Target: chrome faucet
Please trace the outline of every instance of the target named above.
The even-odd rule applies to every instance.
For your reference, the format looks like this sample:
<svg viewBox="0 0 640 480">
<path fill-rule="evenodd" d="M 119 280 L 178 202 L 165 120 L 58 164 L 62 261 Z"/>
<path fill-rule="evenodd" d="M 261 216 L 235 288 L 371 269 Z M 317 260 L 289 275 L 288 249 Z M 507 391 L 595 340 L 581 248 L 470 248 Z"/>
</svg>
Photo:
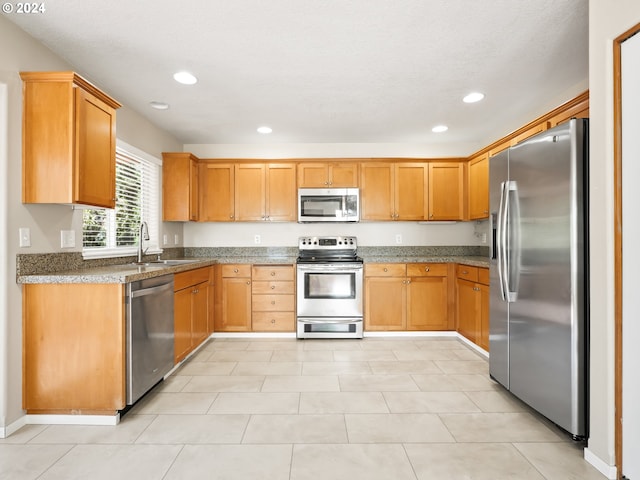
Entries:
<svg viewBox="0 0 640 480">
<path fill-rule="evenodd" d="M 141 221 L 139 229 L 139 241 L 137 259 L 137 263 L 142 263 L 142 259 L 143 255 L 146 250 L 143 251 L 143 240 L 150 240 L 147 223 L 145 221 Z"/>
</svg>

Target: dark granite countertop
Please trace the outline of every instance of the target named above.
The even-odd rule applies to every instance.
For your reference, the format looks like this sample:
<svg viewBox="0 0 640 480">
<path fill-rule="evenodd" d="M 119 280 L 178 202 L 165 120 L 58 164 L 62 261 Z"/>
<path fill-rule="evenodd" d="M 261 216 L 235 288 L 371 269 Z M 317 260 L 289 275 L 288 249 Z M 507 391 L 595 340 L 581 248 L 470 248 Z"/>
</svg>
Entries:
<svg viewBox="0 0 640 480">
<path fill-rule="evenodd" d="M 296 263 L 297 249 L 293 247 L 242 248 L 224 247 L 222 248 L 184 248 L 165 250 L 169 259 L 191 259 L 192 263 L 183 263 L 176 265 L 167 265 L 150 261 L 142 266 L 134 264 L 131 257 L 127 258 L 83 261 L 81 253 L 63 254 L 44 254 L 18 255 L 17 283 L 21 284 L 90 283 L 126 283 L 158 276 L 177 273 L 217 264 L 250 264 L 254 265 L 269 264 L 292 265 Z M 444 247 L 363 247 L 358 249 L 358 253 L 366 263 L 458 263 L 472 266 L 489 267 L 489 260 L 484 251 L 475 247 Z"/>
</svg>

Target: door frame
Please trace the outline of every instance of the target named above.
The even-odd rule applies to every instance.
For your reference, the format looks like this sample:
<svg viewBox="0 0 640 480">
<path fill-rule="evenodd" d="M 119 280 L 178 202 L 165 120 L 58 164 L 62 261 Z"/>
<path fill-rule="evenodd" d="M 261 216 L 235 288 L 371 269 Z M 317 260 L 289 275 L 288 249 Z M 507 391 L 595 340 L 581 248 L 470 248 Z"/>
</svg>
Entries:
<svg viewBox="0 0 640 480">
<path fill-rule="evenodd" d="M 622 308 L 622 270 L 623 266 L 622 233 L 623 224 L 622 219 L 622 78 L 621 74 L 622 48 L 622 43 L 634 35 L 640 32 L 640 22 L 614 39 L 613 46 L 614 75 L 613 90 L 614 132 L 614 216 L 615 296 L 615 423 L 615 459 L 618 479 L 622 478 L 623 469 L 622 446 L 623 439 L 622 412 L 622 393 L 623 389 L 622 380 L 623 363 L 622 352 L 623 321 Z"/>
</svg>

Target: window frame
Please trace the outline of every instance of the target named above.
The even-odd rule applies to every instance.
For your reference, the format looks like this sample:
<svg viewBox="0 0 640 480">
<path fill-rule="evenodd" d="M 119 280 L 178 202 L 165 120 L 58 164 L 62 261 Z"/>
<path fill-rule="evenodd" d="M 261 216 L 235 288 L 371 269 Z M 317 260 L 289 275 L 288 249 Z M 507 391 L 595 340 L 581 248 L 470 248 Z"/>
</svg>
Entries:
<svg viewBox="0 0 640 480">
<path fill-rule="evenodd" d="M 119 139 L 116 139 L 116 154 L 131 159 L 152 164 L 157 168 L 156 175 L 157 182 L 153 185 L 151 190 L 152 198 L 151 203 L 142 207 L 143 212 L 147 212 L 146 218 L 142 219 L 148 223 L 150 240 L 144 242 L 143 251 L 147 254 L 161 254 L 164 250 L 160 247 L 161 227 L 161 174 L 162 164 L 161 160 Z M 138 246 L 115 247 L 115 209 L 107 209 L 86 206 L 82 210 L 105 210 L 109 217 L 107 231 L 108 242 L 113 246 L 101 247 L 84 247 L 84 219 L 81 218 L 82 229 L 81 236 L 83 245 L 82 250 L 83 259 L 90 259 L 123 257 L 137 255 Z"/>
</svg>

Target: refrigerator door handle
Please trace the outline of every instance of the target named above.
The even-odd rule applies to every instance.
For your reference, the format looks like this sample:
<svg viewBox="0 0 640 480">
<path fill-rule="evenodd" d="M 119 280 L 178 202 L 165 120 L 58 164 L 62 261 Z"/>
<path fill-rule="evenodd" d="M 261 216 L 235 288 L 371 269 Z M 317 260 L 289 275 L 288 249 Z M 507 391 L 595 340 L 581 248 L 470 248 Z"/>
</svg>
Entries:
<svg viewBox="0 0 640 480">
<path fill-rule="evenodd" d="M 500 186 L 500 201 L 497 219 L 497 269 L 499 280 L 502 301 L 507 301 L 505 282 L 506 271 L 505 267 L 506 263 L 506 223 L 507 213 L 506 182 L 502 182 Z"/>
<path fill-rule="evenodd" d="M 505 282 L 506 302 L 512 303 L 517 301 L 520 272 L 520 251 L 520 212 L 517 181 L 507 181 L 505 188 L 505 196 L 507 200 L 507 212 L 505 215 L 505 240 L 507 236 L 507 220 L 509 224 L 509 247 L 506 251 L 504 264 L 505 270 Z M 513 197 L 513 202 L 510 198 Z"/>
</svg>

